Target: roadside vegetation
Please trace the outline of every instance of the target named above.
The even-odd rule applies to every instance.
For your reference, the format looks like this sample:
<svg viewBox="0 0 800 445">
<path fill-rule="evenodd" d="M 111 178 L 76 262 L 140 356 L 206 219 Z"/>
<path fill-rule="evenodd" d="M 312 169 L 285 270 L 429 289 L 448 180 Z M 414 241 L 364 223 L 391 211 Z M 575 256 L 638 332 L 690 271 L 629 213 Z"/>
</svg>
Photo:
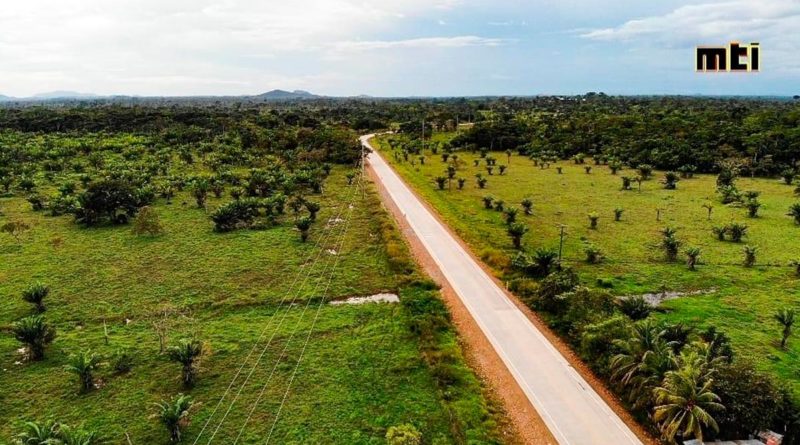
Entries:
<svg viewBox="0 0 800 445">
<path fill-rule="evenodd" d="M 271 441 L 275 443 L 399 443 L 397 437 L 417 437 L 425 443 L 501 443 L 502 414 L 484 396 L 484 389 L 466 364 L 438 291 L 420 276 L 399 233 L 381 207 L 374 189 L 359 176 L 360 150 L 355 133 L 340 122 L 323 121 L 312 111 L 157 106 L 147 107 L 0 109 L 0 116 L 0 336 L 0 443 L 191 443 L 197 439 L 219 443 Z M 328 300 L 379 293 L 399 292 L 402 304 L 327 305 Z"/>
<path fill-rule="evenodd" d="M 546 320 L 624 401 L 641 422 L 669 443 L 693 437 L 739 439 L 769 429 L 785 434 L 784 443 L 797 443 L 798 398 L 800 385 L 797 374 L 799 343 L 793 341 L 800 226 L 796 217 L 799 198 L 793 185 L 800 140 L 792 129 L 800 119 L 798 108 L 781 103 L 754 102 L 742 104 L 738 115 L 730 112 L 734 102 L 691 100 L 639 102 L 589 96 L 583 101 L 553 104 L 542 99 L 537 110 L 513 103 L 480 113 L 481 118 L 457 131 L 446 124 L 424 135 L 413 122 L 397 126 L 398 133 L 377 137 L 379 151 L 475 250 L 526 304 Z M 465 187 L 448 187 L 442 178 L 473 178 Z M 656 121 L 651 113 L 671 111 L 671 120 Z"/>
</svg>

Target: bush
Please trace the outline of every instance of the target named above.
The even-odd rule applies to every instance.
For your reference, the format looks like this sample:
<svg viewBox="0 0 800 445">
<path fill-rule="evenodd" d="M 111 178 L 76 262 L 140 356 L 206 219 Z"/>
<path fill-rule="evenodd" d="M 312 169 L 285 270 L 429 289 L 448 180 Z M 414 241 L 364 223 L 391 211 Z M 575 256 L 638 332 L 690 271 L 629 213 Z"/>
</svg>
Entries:
<svg viewBox="0 0 800 445">
<path fill-rule="evenodd" d="M 215 231 L 222 232 L 226 232 L 238 229 L 251 227 L 255 219 L 260 214 L 258 209 L 259 203 L 255 198 L 246 198 L 229 202 L 219 207 L 211 214 L 211 218 L 215 225 Z"/>
<path fill-rule="evenodd" d="M 743 264 L 746 267 L 751 267 L 755 265 L 756 259 L 757 247 L 748 245 L 743 247 L 743 252 L 745 257 Z"/>
<path fill-rule="evenodd" d="M 385 437 L 387 445 L 422 445 L 422 435 L 412 424 L 403 424 L 398 426 L 393 426 L 388 429 Z"/>
<path fill-rule="evenodd" d="M 618 222 L 621 221 L 621 218 L 624 211 L 624 209 L 620 208 L 615 208 L 614 211 L 614 220 Z"/>
<path fill-rule="evenodd" d="M 587 216 L 590 222 L 590 228 L 593 229 L 597 229 L 597 226 L 599 218 L 599 214 L 595 212 L 590 212 Z"/>
<path fill-rule="evenodd" d="M 629 318 L 634 321 L 642 320 L 648 317 L 652 311 L 652 306 L 641 296 L 634 296 L 617 299 L 620 311 Z"/>
<path fill-rule="evenodd" d="M 91 184 L 78 198 L 78 207 L 75 211 L 76 221 L 89 226 L 107 222 L 118 224 L 123 224 L 136 214 L 139 208 L 146 204 L 140 201 L 136 190 L 127 183 L 119 180 L 103 180 Z"/>
<path fill-rule="evenodd" d="M 736 242 L 741 242 L 743 238 L 747 233 L 748 227 L 746 224 L 736 223 L 732 223 L 726 226 L 726 232 L 730 235 L 731 241 Z"/>
<path fill-rule="evenodd" d="M 34 305 L 38 313 L 44 312 L 46 308 L 43 300 L 48 296 L 50 291 L 49 287 L 39 282 L 33 284 L 23 291 L 22 296 L 23 300 Z"/>
<path fill-rule="evenodd" d="M 493 205 L 494 199 L 492 196 L 488 195 L 482 198 L 484 208 L 489 210 L 493 209 Z"/>
<path fill-rule="evenodd" d="M 564 308 L 564 300 L 559 298 L 563 293 L 571 291 L 577 287 L 579 283 L 577 275 L 572 269 L 565 269 L 553 273 L 544 278 L 539 284 L 539 288 L 537 296 L 531 302 L 534 309 L 541 310 L 555 314 L 561 312 Z"/>
<path fill-rule="evenodd" d="M 115 373 L 120 374 L 125 374 L 131 371 L 135 362 L 135 358 L 132 352 L 128 350 L 124 349 L 119 349 L 114 352 L 111 358 L 111 366 Z"/>
<path fill-rule="evenodd" d="M 602 261 L 604 257 L 602 252 L 600 248 L 593 244 L 589 243 L 585 246 L 584 251 L 586 255 L 586 259 L 587 263 L 592 264 L 596 264 Z"/>
<path fill-rule="evenodd" d="M 302 242 L 306 242 L 309 236 L 309 231 L 311 227 L 313 222 L 310 217 L 300 217 L 295 223 L 296 228 L 300 231 L 301 239 Z"/>
<path fill-rule="evenodd" d="M 714 380 L 715 392 L 720 397 L 720 401 L 726 409 L 715 416 L 719 426 L 719 437 L 732 440 L 747 437 L 751 434 L 771 428 L 778 414 L 780 395 L 779 389 L 769 377 L 763 373 L 757 371 L 749 364 L 737 362 L 730 364 L 726 364 L 717 367 Z"/>
<path fill-rule="evenodd" d="M 151 206 L 144 206 L 139 211 L 135 219 L 134 219 L 132 232 L 137 235 L 154 236 L 161 234 L 164 232 L 163 226 L 161 224 L 160 219 L 156 211 Z"/>
<path fill-rule="evenodd" d="M 94 383 L 93 372 L 99 367 L 101 359 L 98 355 L 93 353 L 90 351 L 83 351 L 76 355 L 71 355 L 68 360 L 68 363 L 65 367 L 66 370 L 74 374 L 78 377 L 82 392 L 87 392 L 94 388 Z"/>
<path fill-rule="evenodd" d="M 800 225 L 800 203 L 796 203 L 792 205 L 791 205 L 789 209 L 788 216 L 791 216 L 796 224 Z"/>
<path fill-rule="evenodd" d="M 50 326 L 41 315 L 34 315 L 26 317 L 13 324 L 12 330 L 17 340 L 25 344 L 27 347 L 30 359 L 34 361 L 43 360 L 45 349 L 55 339 L 56 333 L 55 329 Z"/>
<path fill-rule="evenodd" d="M 691 247 L 686 250 L 687 261 L 687 265 L 690 270 L 695 270 L 696 265 L 698 262 L 699 257 L 701 253 L 700 249 L 696 247 Z"/>
</svg>

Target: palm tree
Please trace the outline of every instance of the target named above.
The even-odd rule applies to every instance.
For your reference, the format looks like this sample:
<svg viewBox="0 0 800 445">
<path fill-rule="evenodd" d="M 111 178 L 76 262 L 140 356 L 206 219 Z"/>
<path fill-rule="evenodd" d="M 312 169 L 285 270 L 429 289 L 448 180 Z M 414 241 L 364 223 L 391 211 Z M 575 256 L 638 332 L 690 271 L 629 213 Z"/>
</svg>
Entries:
<svg viewBox="0 0 800 445">
<path fill-rule="evenodd" d="M 643 408 L 649 406 L 652 402 L 652 391 L 659 383 L 665 373 L 675 368 L 675 358 L 672 349 L 663 337 L 661 328 L 648 318 L 635 324 L 633 328 L 632 336 L 628 339 L 614 341 L 614 345 L 620 352 L 611 358 L 610 365 L 612 380 L 619 384 L 622 390 L 626 392 L 628 401 L 636 408 Z"/>
<path fill-rule="evenodd" d="M 793 217 L 795 224 L 796 224 L 800 225 L 800 203 L 796 203 L 791 206 L 790 206 L 788 215 Z"/>
<path fill-rule="evenodd" d="M 437 185 L 439 190 L 444 190 L 445 186 L 447 183 L 447 178 L 443 176 L 438 176 L 434 179 Z"/>
<path fill-rule="evenodd" d="M 620 208 L 615 208 L 614 211 L 614 220 L 618 222 L 619 221 L 621 221 L 621 218 L 624 212 L 624 209 Z"/>
<path fill-rule="evenodd" d="M 694 270 L 701 252 L 700 248 L 695 247 L 691 247 L 686 250 L 687 260 L 687 265 L 690 270 Z"/>
<path fill-rule="evenodd" d="M 711 217 L 714 206 L 709 203 L 706 203 L 701 206 L 707 210 L 707 220 L 711 220 Z"/>
<path fill-rule="evenodd" d="M 202 342 L 194 339 L 181 339 L 178 345 L 170 347 L 167 351 L 168 357 L 172 360 L 182 364 L 182 382 L 187 387 L 193 386 L 196 380 L 197 368 L 197 362 L 204 352 L 204 346 Z"/>
<path fill-rule="evenodd" d="M 316 219 L 317 214 L 321 208 L 320 204 L 312 201 L 305 201 L 305 206 L 309 213 L 309 217 L 311 221 L 315 221 Z"/>
<path fill-rule="evenodd" d="M 669 227 L 667 227 L 662 230 L 663 239 L 662 240 L 662 247 L 664 248 L 668 261 L 674 261 L 677 257 L 679 251 L 680 243 L 675 236 L 676 234 L 676 229 Z"/>
<path fill-rule="evenodd" d="M 593 229 L 597 229 L 597 226 L 599 218 L 599 214 L 596 212 L 592 212 L 587 215 L 590 221 L 590 228 Z"/>
<path fill-rule="evenodd" d="M 41 283 L 37 282 L 32 285 L 23 291 L 22 296 L 23 300 L 34 305 L 38 313 L 41 313 L 45 311 L 44 299 L 48 296 L 50 290 L 49 287 Z"/>
<path fill-rule="evenodd" d="M 737 242 L 741 242 L 742 238 L 746 236 L 748 229 L 748 225 L 734 222 L 727 226 L 727 233 L 729 233 L 732 241 Z"/>
<path fill-rule="evenodd" d="M 534 252 L 533 257 L 534 269 L 539 276 L 547 276 L 554 267 L 556 267 L 558 259 L 558 254 L 555 250 L 543 248 L 539 248 Z"/>
<path fill-rule="evenodd" d="M 56 335 L 56 331 L 47 323 L 41 315 L 34 315 L 24 318 L 13 324 L 13 331 L 17 340 L 27 345 L 30 359 L 34 361 L 43 360 L 45 349 L 54 339 Z"/>
<path fill-rule="evenodd" d="M 757 199 L 751 199 L 747 201 L 745 205 L 748 211 L 748 216 L 752 218 L 756 218 L 758 216 L 758 212 L 760 208 L 762 205 Z"/>
<path fill-rule="evenodd" d="M 198 208 L 204 208 L 210 186 L 208 179 L 200 178 L 195 180 L 192 187 L 192 194 L 195 198 Z"/>
<path fill-rule="evenodd" d="M 777 322 L 783 326 L 781 344 L 780 343 L 781 348 L 785 348 L 785 346 L 792 332 L 792 328 L 795 320 L 795 310 L 790 308 L 785 308 L 780 310 L 774 314 L 774 318 Z"/>
<path fill-rule="evenodd" d="M 101 361 L 101 357 L 89 351 L 83 351 L 76 355 L 71 355 L 65 369 L 78 377 L 81 385 L 81 390 L 84 392 L 91 390 L 94 386 L 93 372 L 99 367 Z"/>
<path fill-rule="evenodd" d="M 58 437 L 59 424 L 51 419 L 41 423 L 33 422 L 34 421 L 25 422 L 23 426 L 23 432 L 17 435 L 17 443 L 24 445 L 47 445 L 57 443 Z"/>
<path fill-rule="evenodd" d="M 515 248 L 520 249 L 521 247 L 521 241 L 524 234 L 527 233 L 528 229 L 524 224 L 514 222 L 509 225 L 507 229 L 508 234 L 511 238 L 513 244 Z"/>
<path fill-rule="evenodd" d="M 518 209 L 514 207 L 509 207 L 511 208 L 506 208 L 503 213 L 504 213 L 504 217 L 507 224 L 511 224 L 515 222 L 516 222 L 516 218 L 518 213 Z"/>
<path fill-rule="evenodd" d="M 665 176 L 663 181 L 665 189 L 672 190 L 676 189 L 677 182 L 680 180 L 678 175 L 674 172 L 666 172 Z"/>
<path fill-rule="evenodd" d="M 751 267 L 755 264 L 756 260 L 756 255 L 758 248 L 754 246 L 746 245 L 743 250 L 745 257 L 743 264 L 746 267 Z"/>
<path fill-rule="evenodd" d="M 188 427 L 190 410 L 194 404 L 190 396 L 180 394 L 169 401 L 163 401 L 156 404 L 158 413 L 154 414 L 167 429 L 169 433 L 171 443 L 177 443 L 181 441 L 183 428 Z"/>
<path fill-rule="evenodd" d="M 531 199 L 530 198 L 526 198 L 521 201 L 521 204 L 524 210 L 524 214 L 527 215 L 531 215 L 532 213 L 532 209 L 533 203 Z"/>
<path fill-rule="evenodd" d="M 713 391 L 713 380 L 709 376 L 709 371 L 705 366 L 699 365 L 696 359 L 683 363 L 680 369 L 667 372 L 661 385 L 653 390 L 657 405 L 654 410 L 654 420 L 659 423 L 663 436 L 670 441 L 674 441 L 676 435 L 680 433 L 684 439 L 695 438 L 702 441 L 704 426 L 718 432 L 718 426 L 711 413 L 725 408 L 719 403 L 720 399 Z"/>
<path fill-rule="evenodd" d="M 305 217 L 305 216 L 298 219 L 295 223 L 296 228 L 300 231 L 301 237 L 301 242 L 306 242 L 309 236 L 309 231 L 313 223 L 310 217 Z"/>
<path fill-rule="evenodd" d="M 491 195 L 487 195 L 482 198 L 482 199 L 484 206 L 485 209 L 492 209 L 493 207 L 494 197 L 490 196 Z"/>
</svg>

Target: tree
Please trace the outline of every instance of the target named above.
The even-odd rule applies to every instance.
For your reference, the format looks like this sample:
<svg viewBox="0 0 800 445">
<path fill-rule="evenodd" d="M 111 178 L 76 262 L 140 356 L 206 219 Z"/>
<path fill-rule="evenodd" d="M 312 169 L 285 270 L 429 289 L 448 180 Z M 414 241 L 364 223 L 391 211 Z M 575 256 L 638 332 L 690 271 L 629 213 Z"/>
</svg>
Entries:
<svg viewBox="0 0 800 445">
<path fill-rule="evenodd" d="M 462 190 L 466 182 L 466 179 L 464 178 L 459 177 L 458 179 L 457 177 L 457 186 L 459 190 Z"/>
<path fill-rule="evenodd" d="M 599 214 L 596 212 L 592 212 L 587 215 L 587 216 L 590 222 L 590 228 L 593 229 L 597 229 L 597 226 L 599 218 Z"/>
<path fill-rule="evenodd" d="M 726 407 L 724 411 L 716 414 L 716 419 L 719 425 L 720 435 L 731 440 L 746 437 L 752 434 L 772 428 L 779 412 L 781 395 L 779 389 L 768 375 L 757 371 L 749 363 L 739 361 L 718 366 L 714 378 L 714 392 L 719 395 L 721 404 Z"/>
<path fill-rule="evenodd" d="M 648 164 L 640 164 L 637 168 L 637 169 L 639 173 L 639 177 L 643 180 L 647 180 L 652 175 L 653 169 L 652 165 Z"/>
<path fill-rule="evenodd" d="M 523 235 L 528 232 L 528 228 L 523 224 L 514 222 L 508 226 L 507 231 L 512 240 L 512 242 L 515 248 L 520 249 Z"/>
<path fill-rule="evenodd" d="M 447 178 L 443 176 L 438 176 L 434 179 L 437 185 L 439 190 L 444 190 L 445 187 L 447 183 Z"/>
<path fill-rule="evenodd" d="M 745 204 L 746 207 L 748 211 L 748 216 L 752 218 L 756 218 L 758 216 L 758 212 L 760 208 L 762 205 L 757 199 L 749 199 Z"/>
<path fill-rule="evenodd" d="M 155 236 L 163 233 L 164 230 L 157 212 L 151 206 L 144 206 L 139 211 L 134 220 L 132 231 L 135 235 L 143 236 Z"/>
<path fill-rule="evenodd" d="M 16 436 L 17 442 L 21 445 L 44 445 L 57 444 L 59 439 L 58 430 L 59 432 L 59 424 L 53 420 L 50 419 L 40 423 L 32 421 L 25 422 L 23 425 L 23 431 Z"/>
<path fill-rule="evenodd" d="M 76 221 L 90 226 L 109 221 L 115 224 L 124 224 L 135 214 L 141 206 L 146 205 L 137 196 L 136 190 L 126 182 L 119 180 L 101 180 L 90 184 L 86 190 L 78 197 L 78 206 L 75 211 Z"/>
<path fill-rule="evenodd" d="M 782 170 L 781 175 L 784 180 L 785 184 L 790 185 L 791 185 L 795 178 L 797 174 L 795 170 L 791 168 L 787 168 L 787 169 Z"/>
<path fill-rule="evenodd" d="M 317 216 L 317 214 L 320 210 L 322 206 L 318 203 L 313 201 L 305 201 L 305 206 L 307 210 L 309 213 L 309 217 L 311 221 L 315 221 Z"/>
<path fill-rule="evenodd" d="M 505 207 L 504 204 L 505 204 L 503 200 L 499 199 L 496 199 L 494 202 L 494 209 L 499 212 L 501 212 L 503 211 Z"/>
<path fill-rule="evenodd" d="M 422 445 L 422 435 L 412 424 L 401 424 L 403 425 L 393 426 L 388 429 L 385 437 L 387 445 Z"/>
<path fill-rule="evenodd" d="M 56 333 L 55 329 L 48 324 L 41 315 L 33 315 L 21 319 L 13 324 L 13 332 L 17 340 L 25 344 L 28 349 L 30 359 L 34 361 L 43 360 L 46 347 L 55 339 Z"/>
<path fill-rule="evenodd" d="M 709 203 L 706 203 L 701 206 L 707 210 L 707 220 L 711 220 L 711 217 L 714 206 Z"/>
<path fill-rule="evenodd" d="M 101 361 L 101 357 L 89 351 L 83 351 L 75 355 L 71 355 L 68 360 L 68 363 L 65 367 L 66 371 L 74 374 L 78 377 L 81 387 L 82 392 L 87 392 L 94 388 L 93 372 L 99 367 Z"/>
<path fill-rule="evenodd" d="M 613 356 L 610 362 L 611 380 L 618 384 L 634 408 L 645 408 L 651 406 L 653 402 L 652 394 L 654 389 L 661 381 L 666 372 L 673 369 L 675 365 L 675 359 L 672 348 L 663 337 L 661 328 L 649 319 L 645 319 L 633 325 L 632 335 L 628 338 L 615 340 L 614 345 L 619 352 Z"/>
<path fill-rule="evenodd" d="M 194 339 L 181 339 L 177 345 L 168 348 L 167 353 L 169 358 L 173 361 L 180 363 L 182 366 L 182 381 L 185 387 L 191 387 L 195 384 L 198 368 L 198 362 L 204 353 L 205 348 L 202 342 Z"/>
<path fill-rule="evenodd" d="M 511 224 L 515 222 L 518 213 L 518 209 L 514 207 L 508 207 L 510 208 L 506 208 L 503 212 L 503 215 L 505 219 L 506 224 Z"/>
<path fill-rule="evenodd" d="M 534 212 L 532 210 L 533 204 L 532 200 L 529 198 L 525 198 L 521 201 L 521 205 L 523 208 L 525 216 L 526 215 L 530 215 Z"/>
<path fill-rule="evenodd" d="M 9 234 L 14 238 L 17 243 L 20 243 L 22 234 L 26 232 L 31 228 L 29 224 L 24 221 L 20 220 L 6 222 L 0 228 L 0 232 Z"/>
<path fill-rule="evenodd" d="M 192 398 L 187 395 L 180 394 L 168 401 L 163 401 L 156 404 L 157 410 L 155 415 L 168 431 L 171 443 L 179 443 L 182 438 L 182 432 L 188 426 L 190 411 L 193 405 Z"/>
<path fill-rule="evenodd" d="M 490 196 L 491 195 L 487 195 L 482 198 L 483 204 L 485 209 L 492 210 L 493 206 L 494 197 Z"/>
<path fill-rule="evenodd" d="M 301 237 L 301 242 L 306 242 L 309 236 L 309 231 L 311 227 L 313 222 L 310 217 L 300 217 L 295 223 L 296 228 L 300 231 Z"/>
<path fill-rule="evenodd" d="M 585 254 L 587 263 L 592 264 L 596 264 L 602 261 L 604 257 L 603 253 L 601 249 L 595 245 L 591 243 L 587 243 L 584 249 Z"/>
<path fill-rule="evenodd" d="M 743 264 L 746 267 L 751 267 L 755 265 L 756 259 L 756 255 L 758 248 L 754 246 L 747 245 L 743 247 L 744 256 L 745 256 Z"/>
<path fill-rule="evenodd" d="M 49 287 L 37 281 L 22 292 L 22 299 L 25 301 L 34 305 L 38 313 L 43 313 L 46 309 L 44 304 L 44 300 L 48 295 L 50 291 Z"/>
<path fill-rule="evenodd" d="M 711 413 L 717 411 L 721 411 L 725 408 L 720 403 L 720 397 L 713 392 L 713 380 L 709 376 L 708 370 L 701 364 L 694 360 L 688 361 L 684 360 L 683 366 L 676 370 L 672 370 L 667 372 L 661 385 L 653 390 L 657 405 L 654 410 L 654 419 L 660 426 L 663 436 L 672 442 L 679 432 L 684 439 L 694 438 L 703 441 L 703 427 L 718 431 L 718 425 Z"/>
<path fill-rule="evenodd" d="M 686 250 L 687 260 L 687 265 L 690 270 L 695 270 L 695 267 L 698 262 L 698 259 L 701 253 L 700 249 L 696 247 L 691 247 Z"/>
<path fill-rule="evenodd" d="M 666 172 L 663 180 L 664 188 L 668 190 L 672 190 L 676 189 L 677 183 L 680 180 L 678 175 L 674 172 Z"/>
<path fill-rule="evenodd" d="M 205 178 L 196 178 L 192 183 L 191 193 L 195 199 L 198 208 L 205 208 L 205 205 L 210 187 L 211 187 L 209 181 Z"/>
<path fill-rule="evenodd" d="M 621 221 L 621 218 L 624 212 L 624 209 L 620 208 L 615 208 L 614 211 L 614 220 L 617 222 Z"/>
<path fill-rule="evenodd" d="M 736 242 L 741 242 L 744 236 L 746 236 L 748 229 L 748 225 L 734 222 L 726 226 L 726 232 L 731 236 L 731 241 Z"/>
<path fill-rule="evenodd" d="M 670 227 L 667 227 L 662 230 L 662 236 L 663 236 L 661 244 L 665 252 L 666 256 L 669 261 L 676 261 L 679 249 L 681 243 L 677 240 L 676 235 L 676 230 Z"/>
<path fill-rule="evenodd" d="M 792 333 L 792 328 L 795 321 L 795 310 L 790 308 L 785 308 L 776 312 L 773 317 L 783 328 L 782 332 L 782 336 L 780 346 L 783 350 L 784 349 L 789 338 Z"/>
</svg>

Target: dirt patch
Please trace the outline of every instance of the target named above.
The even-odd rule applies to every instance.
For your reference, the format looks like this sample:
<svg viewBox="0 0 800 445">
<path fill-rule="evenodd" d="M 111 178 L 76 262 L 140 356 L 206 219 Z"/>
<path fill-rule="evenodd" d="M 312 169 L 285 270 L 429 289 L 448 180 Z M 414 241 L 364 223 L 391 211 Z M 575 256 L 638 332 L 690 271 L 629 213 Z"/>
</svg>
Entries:
<svg viewBox="0 0 800 445">
<path fill-rule="evenodd" d="M 649 304 L 653 307 L 657 307 L 665 301 L 675 299 L 686 296 L 703 295 L 717 292 L 717 288 L 710 288 L 710 289 L 691 291 L 684 292 L 676 291 L 666 291 L 654 293 L 648 293 L 636 295 L 629 295 L 618 297 L 620 299 L 625 299 L 641 297 Z"/>
<path fill-rule="evenodd" d="M 507 443 L 542 444 L 558 444 L 555 439 L 512 375 L 453 289 L 449 284 L 408 223 L 372 170 L 368 167 L 369 176 L 377 188 L 384 204 L 393 215 L 419 264 L 442 288 L 442 294 L 450 310 L 469 364 L 489 388 L 491 399 L 500 403 L 510 423 L 502 425 Z M 472 248 L 466 243 L 447 225 L 436 211 L 410 187 L 409 187 L 422 203 L 476 262 L 509 296 L 511 300 L 534 325 L 597 392 L 610 407 L 631 429 L 644 444 L 657 445 L 658 441 L 649 434 L 646 429 L 636 422 L 620 401 L 562 339 L 552 332 L 543 320 L 515 296 L 506 290 L 504 285 L 496 278 L 491 269 L 476 257 Z"/>
<path fill-rule="evenodd" d="M 352 305 L 357 305 L 369 303 L 397 303 L 400 301 L 398 295 L 389 293 L 381 293 L 369 296 L 357 297 L 352 297 L 341 300 L 335 300 L 330 302 L 331 305 L 343 305 L 347 304 Z"/>
</svg>

